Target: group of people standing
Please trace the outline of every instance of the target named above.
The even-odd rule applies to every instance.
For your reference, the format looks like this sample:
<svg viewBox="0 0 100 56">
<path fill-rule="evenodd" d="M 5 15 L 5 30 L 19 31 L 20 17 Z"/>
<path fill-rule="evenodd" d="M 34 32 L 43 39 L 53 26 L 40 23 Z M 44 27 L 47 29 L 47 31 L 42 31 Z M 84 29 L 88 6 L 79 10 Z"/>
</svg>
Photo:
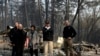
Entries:
<svg viewBox="0 0 100 56">
<path fill-rule="evenodd" d="M 30 30 L 28 32 L 23 29 L 23 25 L 18 22 L 15 22 L 15 27 L 12 29 L 10 31 L 8 35 L 10 38 L 11 43 L 13 48 L 12 51 L 12 56 L 23 56 L 24 45 L 27 38 L 29 39 L 28 47 L 29 49 L 30 56 L 33 56 L 34 53 L 35 56 L 39 56 L 38 53 L 38 47 L 40 43 L 44 43 L 43 44 L 44 49 L 43 47 L 44 51 L 44 56 L 53 56 L 53 40 L 54 36 L 53 38 L 54 34 L 54 30 L 51 26 L 49 21 L 45 21 L 45 25 L 44 26 L 41 30 L 42 30 L 42 34 L 40 38 L 38 31 L 37 33 L 35 25 L 31 25 L 30 28 Z M 74 36 L 75 38 L 76 32 L 72 26 L 70 26 L 70 24 L 68 20 L 66 22 L 65 20 L 65 24 L 66 26 L 64 28 L 63 32 L 64 44 L 66 56 L 68 56 L 69 55 L 67 50 L 68 48 L 71 52 L 69 53 L 73 53 L 72 46 L 72 40 Z M 43 39 L 43 41 L 39 41 L 42 39 Z"/>
</svg>

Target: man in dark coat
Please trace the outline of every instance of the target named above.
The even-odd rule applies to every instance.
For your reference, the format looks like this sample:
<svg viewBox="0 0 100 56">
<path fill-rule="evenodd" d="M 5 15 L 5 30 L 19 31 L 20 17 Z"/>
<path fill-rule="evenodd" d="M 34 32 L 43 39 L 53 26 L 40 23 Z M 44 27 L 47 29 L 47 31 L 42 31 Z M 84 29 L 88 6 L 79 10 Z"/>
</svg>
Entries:
<svg viewBox="0 0 100 56">
<path fill-rule="evenodd" d="M 16 46 L 15 45 L 16 41 L 15 41 L 18 36 L 17 37 L 18 29 L 18 24 L 20 23 L 16 22 L 15 23 L 15 27 L 14 28 L 10 30 L 9 34 L 10 42 L 11 40 L 12 50 L 12 56 L 16 56 Z"/>
<path fill-rule="evenodd" d="M 18 35 L 15 46 L 17 47 L 17 51 L 16 56 L 23 56 L 24 44 L 25 44 L 26 36 L 26 31 L 24 31 L 22 24 L 19 24 L 18 33 Z"/>
<path fill-rule="evenodd" d="M 70 55 L 73 56 L 73 46 L 72 46 L 72 40 L 76 36 L 76 32 L 75 29 L 70 24 L 68 20 L 65 21 L 65 26 L 63 31 L 63 38 L 64 38 L 64 48 L 65 48 L 65 53 L 66 53 L 66 56 L 68 56 Z M 70 53 L 68 53 L 70 51 Z M 71 53 L 71 54 L 70 54 Z"/>
<path fill-rule="evenodd" d="M 26 35 L 26 31 L 25 33 L 22 28 L 21 28 L 19 23 L 17 21 L 15 24 L 15 27 L 12 29 L 11 30 L 9 33 L 10 40 L 13 48 L 12 49 L 12 56 L 23 56 L 23 52 L 24 44 L 26 37 L 25 39 Z"/>
<path fill-rule="evenodd" d="M 53 56 L 53 30 L 50 25 L 49 21 L 47 21 L 46 20 L 45 25 L 43 28 L 43 35 L 44 47 L 44 56 L 48 56 L 48 52 L 51 52 L 49 54 L 51 55 L 49 56 Z"/>
</svg>

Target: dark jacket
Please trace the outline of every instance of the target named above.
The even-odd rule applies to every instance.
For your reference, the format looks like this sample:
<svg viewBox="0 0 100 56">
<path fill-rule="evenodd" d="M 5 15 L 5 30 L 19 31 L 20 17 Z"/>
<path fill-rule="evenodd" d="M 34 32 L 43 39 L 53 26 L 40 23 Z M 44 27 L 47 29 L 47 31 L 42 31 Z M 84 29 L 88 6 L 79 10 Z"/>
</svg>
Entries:
<svg viewBox="0 0 100 56">
<path fill-rule="evenodd" d="M 63 37 L 66 38 L 71 37 L 72 38 L 76 36 L 76 33 L 75 29 L 71 26 L 65 26 L 63 32 Z"/>
<path fill-rule="evenodd" d="M 17 38 L 17 44 L 20 45 L 24 45 L 26 38 L 27 33 L 22 29 L 23 30 L 18 30 L 18 38 L 17 36 L 18 40 Z"/>
<path fill-rule="evenodd" d="M 11 30 L 9 34 L 10 40 L 12 44 L 19 45 L 23 45 L 25 41 L 26 37 L 26 32 L 25 32 L 22 30 L 20 30 L 15 27 L 12 29 Z"/>
<path fill-rule="evenodd" d="M 15 44 L 16 42 L 16 40 L 18 36 L 18 30 L 15 26 L 14 28 L 10 30 L 9 35 L 10 40 L 12 44 Z"/>
<path fill-rule="evenodd" d="M 43 28 L 43 41 L 53 41 L 53 29 L 52 28 L 48 29 L 47 30 L 44 26 Z"/>
</svg>

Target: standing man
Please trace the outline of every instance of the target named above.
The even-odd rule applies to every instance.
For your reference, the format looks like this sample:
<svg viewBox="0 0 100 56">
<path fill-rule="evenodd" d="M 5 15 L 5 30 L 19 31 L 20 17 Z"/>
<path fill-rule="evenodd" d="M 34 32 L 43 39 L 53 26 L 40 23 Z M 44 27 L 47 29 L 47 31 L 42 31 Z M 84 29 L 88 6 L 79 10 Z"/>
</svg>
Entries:
<svg viewBox="0 0 100 56">
<path fill-rule="evenodd" d="M 73 39 L 76 35 L 76 31 L 75 30 L 70 24 L 68 20 L 65 21 L 65 26 L 63 32 L 64 44 L 64 48 L 66 55 L 67 56 L 73 56 L 74 55 L 73 52 L 73 45 L 72 47 L 73 40 L 72 42 Z"/>
<path fill-rule="evenodd" d="M 19 37 L 17 37 L 15 45 L 17 50 L 16 51 L 16 56 L 23 56 L 24 45 L 26 38 L 26 31 L 24 31 L 23 26 L 22 24 L 19 24 L 18 29 L 18 34 L 17 32 L 18 36 Z"/>
<path fill-rule="evenodd" d="M 12 48 L 12 56 L 16 56 L 16 49 L 15 42 L 16 44 L 16 39 L 18 36 L 17 35 L 18 31 L 18 27 L 19 23 L 17 22 L 15 22 L 15 27 L 14 28 L 10 30 L 9 35 L 9 37 L 11 42 Z"/>
<path fill-rule="evenodd" d="M 49 21 L 45 21 L 45 26 L 43 28 L 43 35 L 44 47 L 44 56 L 49 56 L 47 55 L 53 56 L 53 33 L 54 35 L 53 30 L 50 25 Z M 49 51 L 49 55 L 48 53 Z"/>
</svg>

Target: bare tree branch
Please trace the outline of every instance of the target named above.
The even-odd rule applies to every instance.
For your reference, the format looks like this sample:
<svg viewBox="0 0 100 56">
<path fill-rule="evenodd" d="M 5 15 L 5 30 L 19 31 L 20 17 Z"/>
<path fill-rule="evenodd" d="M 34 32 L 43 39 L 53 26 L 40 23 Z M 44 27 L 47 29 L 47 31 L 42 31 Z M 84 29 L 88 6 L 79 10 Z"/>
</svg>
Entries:
<svg viewBox="0 0 100 56">
<path fill-rule="evenodd" d="M 81 1 L 78 6 L 77 9 L 76 13 L 72 21 L 71 25 L 73 25 L 78 13 L 79 9 L 81 6 L 84 0 L 81 0 Z"/>
</svg>

